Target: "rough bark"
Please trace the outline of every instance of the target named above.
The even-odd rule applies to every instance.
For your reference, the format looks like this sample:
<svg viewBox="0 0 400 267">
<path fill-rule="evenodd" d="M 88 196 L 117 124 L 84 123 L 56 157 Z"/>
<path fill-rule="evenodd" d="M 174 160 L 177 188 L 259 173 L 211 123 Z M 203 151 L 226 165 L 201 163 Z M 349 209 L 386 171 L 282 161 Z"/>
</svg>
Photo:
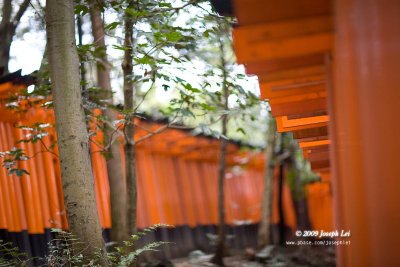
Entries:
<svg viewBox="0 0 400 267">
<path fill-rule="evenodd" d="M 110 145 L 107 152 L 107 168 L 110 190 L 111 216 L 112 220 L 112 226 L 110 235 L 111 241 L 119 243 L 129 238 L 126 226 L 126 199 L 125 180 L 123 176 L 123 171 L 121 159 L 120 142 L 117 140 Z M 90 14 L 92 25 L 92 31 L 95 45 L 101 49 L 100 62 L 97 63 L 97 78 L 98 86 L 104 90 L 104 95 L 106 99 L 110 99 L 110 103 L 112 104 L 112 92 L 110 74 L 110 66 L 107 58 L 106 47 L 104 38 L 105 34 L 104 25 L 101 15 L 100 9 L 94 4 L 90 7 Z M 107 147 L 113 136 L 116 134 L 113 129 L 105 125 L 104 136 L 104 143 Z M 113 109 L 107 109 L 103 112 L 106 118 L 112 121 L 116 120 L 118 115 Z"/>
<path fill-rule="evenodd" d="M 223 258 L 226 254 L 226 236 L 225 213 L 225 184 L 226 160 L 227 148 L 228 142 L 226 138 L 227 134 L 227 128 L 228 116 L 226 113 L 222 115 L 222 134 L 220 150 L 220 156 L 218 172 L 218 217 L 219 221 L 218 232 L 218 240 L 214 257 L 213 257 L 211 261 L 219 266 L 224 266 Z M 223 75 L 223 79 L 222 88 L 224 99 L 224 110 L 227 111 L 228 109 L 228 98 L 229 94 L 228 90 L 227 79 L 228 74 L 227 72 L 225 58 L 224 59 L 225 53 L 223 40 L 220 41 L 221 68 Z"/>
<path fill-rule="evenodd" d="M 284 213 L 283 198 L 283 194 L 284 174 L 284 162 L 280 162 L 279 166 L 278 187 L 278 212 L 279 216 L 278 229 L 279 240 L 278 242 L 280 246 L 284 246 L 285 234 L 285 218 Z"/>
<path fill-rule="evenodd" d="M 80 58 L 80 66 L 81 88 L 83 99 L 84 102 L 88 100 L 89 96 L 88 95 L 88 91 L 86 87 L 86 71 L 84 59 Z M 82 46 L 83 44 L 83 34 L 84 36 L 83 30 L 82 19 L 81 15 L 77 15 L 76 19 L 77 21 L 78 38 L 78 42 L 79 46 Z M 87 126 L 88 127 L 89 127 L 88 123 Z"/>
<path fill-rule="evenodd" d="M 103 248 L 104 244 L 96 206 L 93 176 L 90 159 L 88 134 L 85 121 L 80 88 L 79 63 L 75 42 L 74 11 L 74 0 L 48 0 L 46 4 L 46 24 L 50 75 L 51 79 L 60 162 L 64 199 L 70 231 L 84 243 L 75 246 L 75 250 L 83 254 L 88 260 L 99 248 Z"/>
<path fill-rule="evenodd" d="M 297 229 L 303 231 L 312 229 L 311 224 L 309 217 L 308 209 L 307 200 L 305 192 L 305 186 L 301 180 L 301 170 L 298 164 L 296 156 L 297 146 L 294 140 L 292 138 L 290 141 L 290 156 L 288 162 L 288 167 L 294 175 L 294 181 L 292 189 L 291 187 L 292 200 L 296 217 L 296 221 Z"/>
<path fill-rule="evenodd" d="M 295 195 L 293 198 L 294 210 L 295 210 L 297 230 L 301 230 L 301 231 L 313 229 L 311 225 L 310 219 L 309 216 L 307 199 L 305 196 L 301 198 L 295 198 Z"/>
<path fill-rule="evenodd" d="M 284 208 L 283 191 L 286 168 L 287 163 L 290 153 L 285 146 L 287 146 L 288 134 L 284 131 L 280 136 L 280 145 L 279 160 L 276 162 L 279 162 L 278 188 L 278 212 L 279 216 L 278 229 L 278 238 L 279 238 L 278 242 L 280 246 L 283 246 L 285 241 L 286 224 L 285 219 Z"/>
<path fill-rule="evenodd" d="M 264 190 L 261 211 L 261 218 L 259 226 L 258 235 L 258 246 L 261 248 L 270 245 L 271 239 L 271 224 L 272 204 L 273 180 L 275 168 L 275 155 L 274 150 L 276 142 L 276 123 L 274 119 L 270 115 L 269 119 L 267 136 L 265 152 L 265 163 L 264 186 Z"/>
<path fill-rule="evenodd" d="M 8 65 L 10 57 L 10 49 L 12 42 L 13 37 L 15 33 L 17 27 L 23 15 L 27 9 L 29 5 L 30 1 L 28 0 L 24 0 L 21 4 L 17 12 L 12 19 L 12 11 L 13 11 L 12 7 L 11 0 L 4 0 L 3 2 L 2 15 L 2 19 L 0 25 L 0 75 L 9 73 Z"/>
<path fill-rule="evenodd" d="M 124 45 L 126 49 L 124 53 L 124 59 L 122 65 L 124 80 L 123 86 L 124 96 L 124 109 L 130 113 L 126 117 L 126 122 L 124 127 L 125 141 L 124 149 L 125 157 L 126 184 L 127 196 L 126 200 L 127 220 L 127 226 L 129 235 L 136 233 L 136 215 L 137 197 L 136 174 L 135 149 L 133 139 L 135 131 L 134 122 L 134 106 L 135 88 L 132 81 L 133 73 L 133 67 L 132 63 L 133 59 L 133 21 L 129 14 L 125 14 L 125 32 Z M 129 1 L 129 7 L 133 8 L 133 1 Z"/>
</svg>

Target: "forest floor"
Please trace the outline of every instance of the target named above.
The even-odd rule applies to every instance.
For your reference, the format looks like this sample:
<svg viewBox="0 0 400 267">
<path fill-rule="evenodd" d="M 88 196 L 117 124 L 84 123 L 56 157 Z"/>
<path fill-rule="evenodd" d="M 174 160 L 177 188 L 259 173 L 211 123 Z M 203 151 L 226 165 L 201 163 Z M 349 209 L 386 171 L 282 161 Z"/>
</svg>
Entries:
<svg viewBox="0 0 400 267">
<path fill-rule="evenodd" d="M 268 247 L 259 253 L 255 253 L 252 249 L 247 249 L 245 253 L 241 252 L 233 253 L 231 251 L 232 256 L 226 257 L 224 260 L 226 267 L 259 267 L 263 266 L 280 267 L 332 267 L 336 266 L 335 259 L 335 247 L 302 246 L 304 247 Z M 209 262 L 213 255 L 202 254 L 199 251 L 197 256 L 190 255 L 188 258 L 184 258 L 172 260 L 172 265 L 176 267 L 189 267 L 217 266 Z"/>
</svg>

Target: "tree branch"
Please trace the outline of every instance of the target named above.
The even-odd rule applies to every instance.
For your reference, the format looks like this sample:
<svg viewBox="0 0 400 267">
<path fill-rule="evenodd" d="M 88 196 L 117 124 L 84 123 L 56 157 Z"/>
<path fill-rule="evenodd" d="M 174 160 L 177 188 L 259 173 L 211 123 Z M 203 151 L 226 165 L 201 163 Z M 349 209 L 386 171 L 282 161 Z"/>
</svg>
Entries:
<svg viewBox="0 0 400 267">
<path fill-rule="evenodd" d="M 8 23 L 10 22 L 11 18 L 12 9 L 11 0 L 4 0 L 3 4 L 2 13 L 2 18 L 0 26 L 0 30 Z"/>
<path fill-rule="evenodd" d="M 20 7 L 13 20 L 14 27 L 16 27 L 20 21 L 23 15 L 27 9 L 30 3 L 30 0 L 24 0 L 24 1 L 20 6 Z"/>
<path fill-rule="evenodd" d="M 169 127 L 169 124 L 162 126 L 155 131 L 153 132 L 151 132 L 135 141 L 132 143 L 135 145 L 159 133 L 160 133 L 165 130 Z"/>
<path fill-rule="evenodd" d="M 186 7 L 190 5 L 194 5 L 201 1 L 198 0 L 192 0 L 186 3 L 181 6 L 177 7 L 166 8 L 155 10 L 154 10 L 149 14 L 145 16 L 142 16 L 142 18 L 149 18 L 155 16 L 156 16 L 162 13 L 171 11 L 176 12 L 180 11 L 180 10 L 185 8 Z"/>
</svg>

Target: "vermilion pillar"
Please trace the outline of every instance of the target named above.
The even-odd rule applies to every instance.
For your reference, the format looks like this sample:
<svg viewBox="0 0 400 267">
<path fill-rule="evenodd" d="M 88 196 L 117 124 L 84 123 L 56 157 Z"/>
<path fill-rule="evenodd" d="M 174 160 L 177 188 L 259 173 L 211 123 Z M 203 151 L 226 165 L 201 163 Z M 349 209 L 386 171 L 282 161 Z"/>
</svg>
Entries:
<svg viewBox="0 0 400 267">
<path fill-rule="evenodd" d="M 329 99 L 331 119 L 332 147 L 334 195 L 338 229 L 351 229 L 351 245 L 338 247 L 338 266 L 377 266 L 400 266 L 399 244 L 400 240 L 400 0 L 336 0 L 336 36 L 333 69 L 333 85 Z"/>
</svg>

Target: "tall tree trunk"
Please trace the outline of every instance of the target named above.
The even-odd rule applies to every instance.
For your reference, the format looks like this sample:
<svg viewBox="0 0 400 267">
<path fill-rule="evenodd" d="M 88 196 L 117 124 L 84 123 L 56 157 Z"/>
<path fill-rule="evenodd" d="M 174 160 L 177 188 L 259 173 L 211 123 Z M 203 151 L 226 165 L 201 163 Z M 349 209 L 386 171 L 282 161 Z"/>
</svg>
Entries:
<svg viewBox="0 0 400 267">
<path fill-rule="evenodd" d="M 279 245 L 283 246 L 284 245 L 285 237 L 285 230 L 286 224 L 285 222 L 283 196 L 283 191 L 285 172 L 285 164 L 287 160 L 286 158 L 282 158 L 279 162 L 279 166 L 278 187 L 278 212 L 279 216 L 278 229 L 278 233 L 279 239 L 278 241 Z M 284 156 L 285 149 L 285 145 L 287 142 L 287 133 L 283 132 L 280 137 L 280 151 L 279 155 L 281 158 L 283 154 Z"/>
<path fill-rule="evenodd" d="M 4 73 L 4 75 L 9 73 L 8 65 L 10 57 L 10 49 L 13 37 L 15 30 L 12 24 L 10 23 L 6 23 L 3 28 L 2 26 L 0 29 L 0 75 Z"/>
<path fill-rule="evenodd" d="M 24 0 L 19 6 L 19 8 L 14 17 L 12 18 L 12 0 L 4 0 L 2 10 L 2 19 L 0 23 L 0 75 L 9 73 L 8 65 L 10 57 L 10 49 L 12 42 L 13 37 L 20 20 L 28 7 L 30 2 L 29 0 Z"/>
<path fill-rule="evenodd" d="M 127 240 L 129 237 L 126 226 L 126 197 L 125 180 L 123 176 L 120 148 L 120 143 L 118 139 L 110 145 L 107 154 L 107 168 L 110 190 L 111 216 L 112 222 L 112 227 L 110 235 L 111 241 L 121 244 L 123 240 Z M 105 35 L 104 25 L 99 7 L 94 4 L 92 4 L 90 8 L 90 14 L 92 25 L 92 31 L 95 43 L 98 48 L 101 48 L 101 53 L 100 60 L 102 61 L 97 64 L 97 74 L 98 86 L 105 91 L 104 97 L 110 100 L 110 104 L 112 104 L 112 92 L 110 74 L 110 66 L 107 57 L 105 41 L 104 37 Z M 105 125 L 104 136 L 104 144 L 108 145 L 112 138 L 112 136 L 116 134 L 113 129 Z M 117 113 L 112 109 L 107 108 L 104 112 L 105 118 L 113 121 L 117 119 Z"/>
<path fill-rule="evenodd" d="M 303 231 L 306 230 L 310 230 L 312 229 L 310 220 L 309 216 L 307 199 L 305 196 L 296 199 L 295 196 L 291 198 L 293 198 L 293 202 L 296 216 L 297 229 L 295 230 L 299 230 Z"/>
<path fill-rule="evenodd" d="M 59 148 L 62 182 L 69 227 L 70 231 L 84 243 L 75 247 L 75 251 L 80 251 L 88 260 L 99 249 L 104 247 L 103 239 L 96 206 L 93 177 L 89 152 L 89 143 L 84 114 L 80 86 L 79 62 L 75 42 L 74 11 L 74 0 L 48 0 L 46 4 L 46 23 L 49 54 L 50 75 L 52 86 L 58 144 Z"/>
<path fill-rule="evenodd" d="M 135 131 L 134 122 L 135 113 L 134 110 L 134 105 L 135 89 L 132 81 L 133 73 L 133 67 L 132 63 L 133 59 L 133 20 L 127 12 L 125 15 L 125 33 L 124 46 L 126 49 L 124 53 L 124 60 L 122 64 L 124 80 L 123 88 L 124 92 L 124 109 L 130 113 L 127 115 L 124 129 L 125 139 L 124 151 L 125 155 L 126 180 L 127 192 L 126 204 L 127 214 L 127 226 L 129 235 L 136 233 L 136 215 L 137 197 L 136 174 L 135 149 L 133 140 Z M 133 1 L 129 1 L 129 8 L 133 8 Z"/>
<path fill-rule="evenodd" d="M 85 63 L 83 59 L 81 58 L 79 58 L 80 61 L 81 89 L 84 103 L 86 101 L 88 101 L 89 96 L 88 91 L 86 87 L 86 72 Z M 78 40 L 78 45 L 81 46 L 83 45 L 83 30 L 82 19 L 81 15 L 77 15 L 77 20 Z M 89 128 L 89 124 L 87 124 L 88 130 Z"/>
<path fill-rule="evenodd" d="M 267 137 L 266 143 L 265 154 L 265 163 L 264 186 L 264 190 L 261 211 L 261 218 L 259 226 L 258 235 L 258 246 L 262 248 L 268 245 L 270 245 L 271 227 L 272 201 L 272 196 L 273 180 L 275 168 L 275 152 L 274 150 L 276 142 L 276 123 L 272 115 L 269 118 Z"/>
<path fill-rule="evenodd" d="M 220 266 L 224 266 L 223 258 L 226 254 L 226 236 L 225 213 L 225 183 L 226 161 L 227 148 L 228 142 L 226 138 L 227 134 L 228 113 L 227 115 L 226 111 L 228 111 L 228 100 L 229 94 L 227 82 L 228 73 L 226 68 L 225 53 L 223 40 L 220 40 L 220 46 L 221 70 L 223 74 L 222 92 L 224 97 L 223 101 L 224 109 L 224 113 L 222 116 L 222 132 L 220 151 L 220 156 L 218 172 L 218 217 L 219 221 L 218 234 L 218 240 L 214 257 L 212 258 L 212 262 Z"/>
<path fill-rule="evenodd" d="M 300 231 L 308 230 L 312 229 L 311 224 L 309 217 L 307 200 L 305 192 L 305 186 L 302 182 L 301 177 L 301 170 L 299 166 L 297 157 L 296 156 L 298 148 L 294 140 L 291 137 L 289 147 L 290 152 L 290 156 L 288 162 L 288 166 L 293 176 L 294 174 L 293 180 L 294 179 L 293 187 L 291 188 L 292 200 L 296 217 L 297 230 L 302 230 Z"/>
<path fill-rule="evenodd" d="M 278 242 L 280 246 L 284 246 L 285 234 L 285 218 L 284 213 L 283 198 L 283 194 L 284 174 L 284 163 L 282 160 L 279 165 L 278 187 L 278 209 L 279 217 L 278 228 L 279 240 Z"/>
</svg>

